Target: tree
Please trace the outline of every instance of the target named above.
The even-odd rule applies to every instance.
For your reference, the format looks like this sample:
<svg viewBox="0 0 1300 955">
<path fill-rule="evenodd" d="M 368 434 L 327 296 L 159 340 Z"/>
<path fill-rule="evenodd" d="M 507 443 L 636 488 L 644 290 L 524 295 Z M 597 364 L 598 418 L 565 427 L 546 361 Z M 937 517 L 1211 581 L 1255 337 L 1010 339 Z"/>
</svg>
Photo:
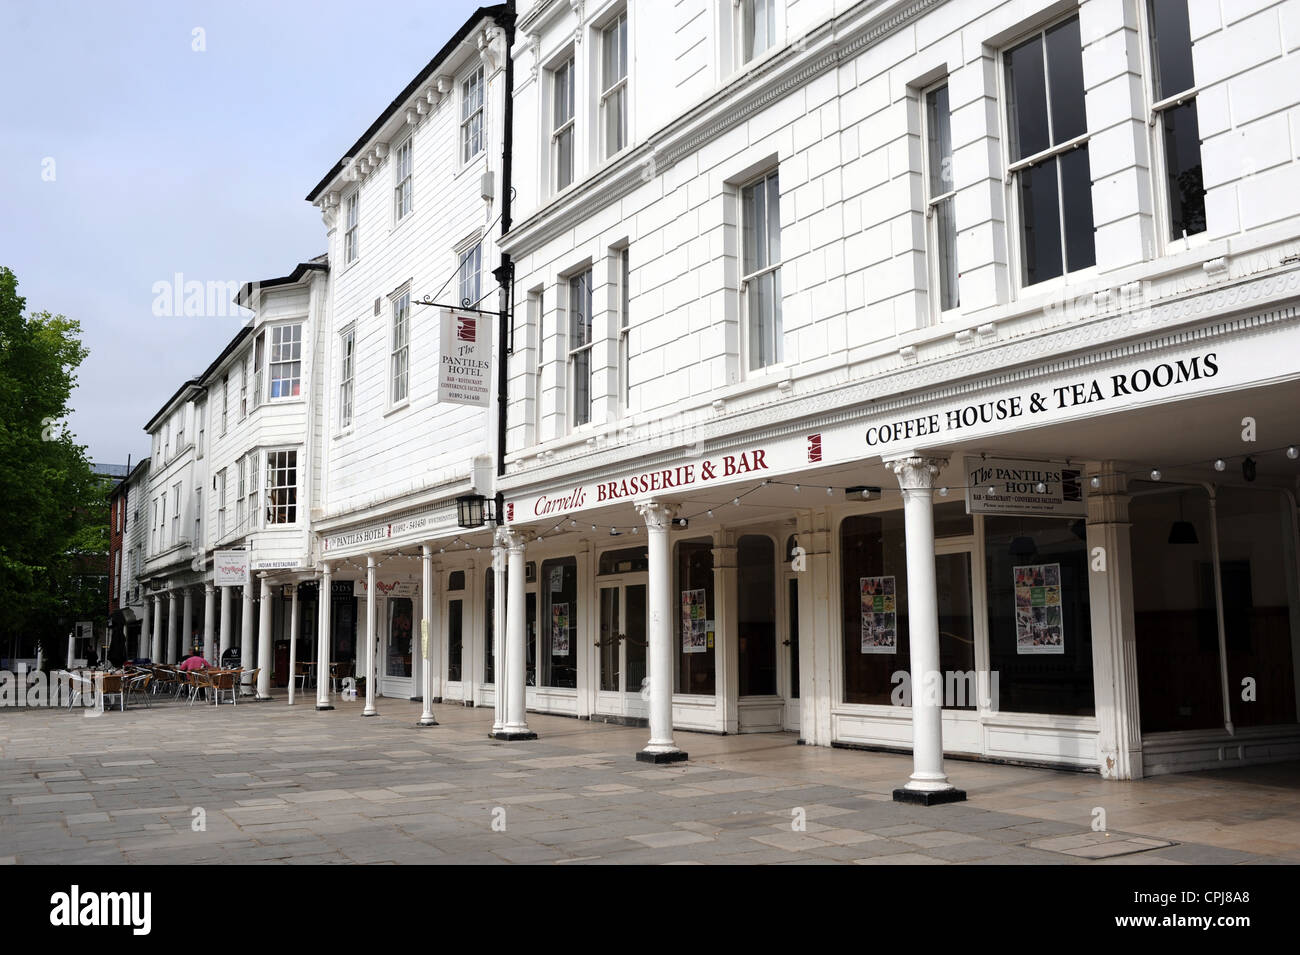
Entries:
<svg viewBox="0 0 1300 955">
<path fill-rule="evenodd" d="M 48 312 L 24 314 L 26 300 L 17 294 L 18 282 L 12 271 L 0 266 L 0 609 L 0 643 L 10 654 L 21 645 L 24 653 L 33 652 L 35 640 L 43 640 L 48 656 L 63 652 L 56 638 L 65 636 L 75 614 L 91 613 L 98 617 L 106 611 L 106 593 L 92 600 L 79 583 L 89 560 L 102 560 L 107 551 L 107 483 L 93 474 L 83 446 L 78 445 L 64 423 L 78 368 L 89 353 L 80 340 L 80 323 Z"/>
</svg>

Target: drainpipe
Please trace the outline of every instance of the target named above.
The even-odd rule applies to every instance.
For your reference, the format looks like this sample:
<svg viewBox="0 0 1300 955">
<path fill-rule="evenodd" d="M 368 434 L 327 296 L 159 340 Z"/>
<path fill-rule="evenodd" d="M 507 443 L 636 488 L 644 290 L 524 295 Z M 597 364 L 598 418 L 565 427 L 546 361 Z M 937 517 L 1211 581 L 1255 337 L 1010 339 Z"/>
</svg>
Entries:
<svg viewBox="0 0 1300 955">
<path fill-rule="evenodd" d="M 509 254 L 502 252 L 500 266 L 493 271 L 500 288 L 500 304 L 498 338 L 497 477 L 504 476 L 507 426 L 508 376 L 507 362 L 513 288 L 513 267 Z M 507 0 L 504 11 L 500 14 L 497 21 L 505 33 L 505 89 L 503 99 L 502 189 L 501 236 L 507 234 L 512 226 L 511 200 L 512 196 L 513 94 L 514 69 L 512 51 L 514 41 L 516 16 L 514 0 Z M 498 523 L 502 517 L 498 511 Z"/>
</svg>

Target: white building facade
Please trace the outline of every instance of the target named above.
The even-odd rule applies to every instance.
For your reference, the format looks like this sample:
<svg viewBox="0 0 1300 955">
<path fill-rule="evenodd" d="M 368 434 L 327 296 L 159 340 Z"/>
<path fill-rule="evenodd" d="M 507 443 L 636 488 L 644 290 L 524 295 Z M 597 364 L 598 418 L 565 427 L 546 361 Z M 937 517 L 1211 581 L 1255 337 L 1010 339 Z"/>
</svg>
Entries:
<svg viewBox="0 0 1300 955">
<path fill-rule="evenodd" d="M 516 263 L 505 493 L 511 532 L 529 566 L 525 618 L 528 707 L 592 719 L 650 721 L 649 759 L 681 758 L 672 728 L 712 732 L 797 731 L 807 744 L 914 750 L 917 767 L 906 798 L 951 798 L 940 752 L 1092 770 L 1114 778 L 1296 755 L 1299 634 L 1295 498 L 1300 364 L 1296 50 L 1300 27 L 1293 4 L 1087 0 L 1078 3 L 693 1 L 664 9 L 644 1 L 520 3 L 515 46 L 515 220 L 502 245 Z M 921 692 L 932 673 L 943 693 Z"/>
</svg>

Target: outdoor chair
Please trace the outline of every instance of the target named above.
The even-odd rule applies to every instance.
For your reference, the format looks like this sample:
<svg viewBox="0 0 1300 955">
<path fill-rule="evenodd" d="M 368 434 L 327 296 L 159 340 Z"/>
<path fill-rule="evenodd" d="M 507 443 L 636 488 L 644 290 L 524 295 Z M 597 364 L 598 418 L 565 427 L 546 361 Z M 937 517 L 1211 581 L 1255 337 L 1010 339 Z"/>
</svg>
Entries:
<svg viewBox="0 0 1300 955">
<path fill-rule="evenodd" d="M 119 674 L 101 674 L 96 681 L 99 701 L 99 708 L 101 712 L 105 707 L 105 701 L 108 697 L 117 696 L 120 710 L 125 711 L 125 699 L 126 695 L 123 684 L 123 676 Z"/>
<path fill-rule="evenodd" d="M 214 706 L 220 702 L 221 694 L 225 693 L 229 694 L 231 704 L 237 704 L 240 670 L 219 670 L 212 673 L 210 677 L 213 691 L 213 702 Z"/>
<path fill-rule="evenodd" d="M 189 704 L 192 706 L 196 697 L 202 692 L 206 691 L 213 688 L 213 684 L 211 672 L 206 670 L 198 670 L 189 672 Z"/>
<path fill-rule="evenodd" d="M 126 686 L 128 692 L 132 698 L 138 695 L 143 699 L 147 707 L 152 708 L 149 699 L 149 691 L 153 678 L 153 674 L 147 671 L 134 674 L 128 678 Z"/>
</svg>

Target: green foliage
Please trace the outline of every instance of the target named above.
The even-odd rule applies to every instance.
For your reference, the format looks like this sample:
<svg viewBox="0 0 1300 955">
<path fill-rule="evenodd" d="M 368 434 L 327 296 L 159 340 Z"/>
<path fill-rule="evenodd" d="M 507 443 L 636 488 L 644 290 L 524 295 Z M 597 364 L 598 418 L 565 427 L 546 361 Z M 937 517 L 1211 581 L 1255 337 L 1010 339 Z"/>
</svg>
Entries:
<svg viewBox="0 0 1300 955">
<path fill-rule="evenodd" d="M 80 340 L 80 323 L 48 312 L 24 313 L 25 299 L 17 294 L 17 280 L 11 270 L 0 266 L 0 608 L 0 636 L 7 651 L 10 637 L 52 636 L 78 615 L 98 617 L 106 613 L 106 594 L 86 592 L 77 579 L 84 572 L 104 574 L 103 564 L 108 548 L 108 483 L 93 474 L 84 449 L 64 427 L 77 369 L 89 353 Z"/>
</svg>

